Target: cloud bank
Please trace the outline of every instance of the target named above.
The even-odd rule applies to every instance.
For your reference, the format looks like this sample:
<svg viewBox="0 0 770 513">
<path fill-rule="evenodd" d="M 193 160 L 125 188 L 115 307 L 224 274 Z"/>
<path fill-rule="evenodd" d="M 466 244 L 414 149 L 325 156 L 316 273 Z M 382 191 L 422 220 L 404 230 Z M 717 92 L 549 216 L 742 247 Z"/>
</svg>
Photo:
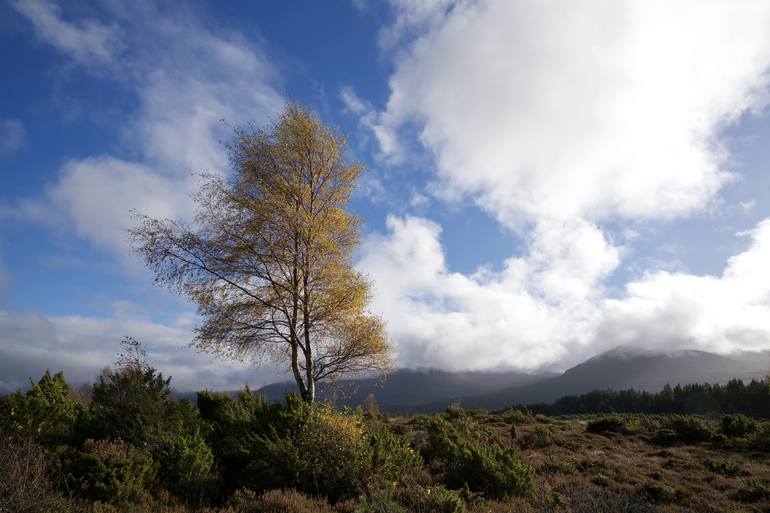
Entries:
<svg viewBox="0 0 770 513">
<path fill-rule="evenodd" d="M 375 309 L 384 312 L 403 365 L 438 365 L 446 368 L 535 367 L 559 361 L 563 366 L 620 343 L 662 349 L 697 348 L 722 352 L 770 347 L 770 281 L 761 263 L 769 237 L 767 220 L 750 231 L 751 247 L 727 261 L 721 277 L 647 270 L 611 297 L 605 285 L 631 248 L 615 240 L 605 225 L 625 226 L 684 217 L 707 209 L 725 185 L 736 178 L 719 135 L 746 114 L 761 113 L 767 102 L 770 59 L 770 6 L 765 2 L 543 2 L 482 0 L 434 3 L 417 8 L 410 2 L 392 1 L 395 22 L 382 32 L 383 41 L 401 40 L 401 48 L 391 52 L 395 68 L 389 80 L 390 96 L 383 110 L 375 113 L 346 89 L 342 98 L 381 142 L 381 151 L 398 158 L 416 126 L 418 141 L 434 158 L 435 175 L 430 192 L 448 202 L 469 199 L 523 238 L 526 249 L 505 261 L 499 273 L 481 269 L 471 276 L 449 271 L 439 237 L 442 227 L 425 218 L 390 217 L 386 233 L 369 237 L 360 266 L 376 282 Z"/>
</svg>

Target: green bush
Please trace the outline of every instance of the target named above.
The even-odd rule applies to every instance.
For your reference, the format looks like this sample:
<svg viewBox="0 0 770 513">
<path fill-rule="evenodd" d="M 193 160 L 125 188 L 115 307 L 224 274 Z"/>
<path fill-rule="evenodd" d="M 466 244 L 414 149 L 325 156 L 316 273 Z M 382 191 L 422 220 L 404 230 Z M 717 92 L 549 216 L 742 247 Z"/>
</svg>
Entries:
<svg viewBox="0 0 770 513">
<path fill-rule="evenodd" d="M 681 415 L 673 415 L 664 418 L 664 427 L 673 430 L 676 434 L 677 440 L 687 443 L 707 442 L 712 438 L 713 432 L 708 424 L 703 420 L 693 416 Z"/>
<path fill-rule="evenodd" d="M 96 501 L 100 501 L 118 504 L 124 502 L 137 501 L 144 497 L 148 486 L 155 478 L 155 470 L 151 457 L 144 452 L 120 440 L 115 441 L 95 440 L 88 439 L 81 450 L 70 449 L 63 459 L 63 469 L 66 475 L 67 487 L 81 497 Z"/>
<path fill-rule="evenodd" d="M 201 394 L 201 414 L 210 425 L 209 441 L 224 472 L 224 480 L 238 487 L 246 487 L 259 491 L 282 488 L 291 488 L 314 495 L 322 494 L 333 501 L 355 497 L 371 486 L 381 486 L 387 481 L 398 481 L 421 464 L 419 456 L 414 453 L 404 439 L 394 434 L 384 426 L 376 424 L 367 430 L 362 417 L 346 415 L 322 405 L 311 408 L 295 396 L 289 396 L 284 404 L 270 404 L 246 390 L 233 400 L 207 393 Z"/>
<path fill-rule="evenodd" d="M 433 486 L 423 486 L 413 483 L 399 487 L 396 491 L 396 497 L 398 501 L 407 511 L 415 513 L 465 513 L 466 509 L 466 505 L 461 496 L 460 492 L 448 489 L 441 485 Z"/>
<path fill-rule="evenodd" d="M 530 422 L 533 420 L 531 413 L 528 411 L 523 411 L 520 409 L 510 409 L 512 410 L 507 410 L 502 413 L 502 420 L 507 423 L 514 424 L 522 424 Z"/>
<path fill-rule="evenodd" d="M 270 490 L 259 495 L 249 489 L 240 489 L 234 493 L 230 500 L 229 505 L 235 513 L 333 513 L 332 508 L 324 501 L 310 498 L 294 490 Z"/>
<path fill-rule="evenodd" d="M 536 448 L 544 448 L 552 445 L 554 441 L 550 431 L 546 428 L 542 426 L 536 426 L 532 434 L 532 445 Z"/>
<path fill-rule="evenodd" d="M 756 422 L 751 418 L 747 416 L 739 414 L 734 415 L 725 415 L 721 420 L 721 432 L 725 435 L 731 437 L 741 437 L 750 434 L 756 430 Z"/>
<path fill-rule="evenodd" d="M 511 495 L 523 495 L 530 492 L 533 481 L 533 469 L 521 461 L 517 450 L 510 446 L 502 443 L 493 436 L 482 426 L 469 417 L 461 416 L 451 422 L 435 414 L 427 419 L 428 443 L 424 450 L 426 461 L 438 464 L 442 471 L 444 484 L 450 488 L 459 489 L 466 485 L 472 492 L 481 492 L 490 497 L 503 497 Z"/>
<path fill-rule="evenodd" d="M 160 477 L 163 483 L 174 491 L 179 491 L 190 483 L 199 479 L 208 474 L 212 468 L 214 461 L 213 453 L 206 443 L 199 430 L 196 430 L 190 434 L 181 434 L 169 441 L 161 448 L 158 460 Z"/>
<path fill-rule="evenodd" d="M 74 398 L 72 391 L 61 372 L 53 375 L 47 370 L 36 384 L 30 380 L 31 388 L 27 393 L 17 392 L 0 400 L 0 430 L 6 433 L 21 436 L 32 436 L 48 449 L 70 441 L 75 423 L 84 408 L 82 403 Z"/>
<path fill-rule="evenodd" d="M 763 424 L 754 431 L 749 439 L 749 444 L 752 449 L 765 452 L 770 452 L 770 425 L 766 424 Z"/>
<path fill-rule="evenodd" d="M 725 475 L 729 477 L 746 476 L 750 474 L 739 467 L 736 463 L 726 460 L 713 460 L 707 458 L 704 462 L 704 467 L 708 470 L 715 473 Z"/>
<path fill-rule="evenodd" d="M 613 433 L 620 432 L 626 429 L 625 421 L 621 417 L 613 416 L 609 416 L 589 421 L 586 428 L 586 432 L 593 433 Z"/>
</svg>

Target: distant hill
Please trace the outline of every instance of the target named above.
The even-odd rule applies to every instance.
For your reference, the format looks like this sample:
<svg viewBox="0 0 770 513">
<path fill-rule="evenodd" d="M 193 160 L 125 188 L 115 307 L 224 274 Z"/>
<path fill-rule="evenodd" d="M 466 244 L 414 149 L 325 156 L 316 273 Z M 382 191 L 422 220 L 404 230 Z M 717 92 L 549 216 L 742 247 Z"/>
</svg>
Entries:
<svg viewBox="0 0 770 513">
<path fill-rule="evenodd" d="M 338 389 L 321 383 L 317 394 L 320 400 L 335 399 L 338 405 L 358 406 L 370 393 L 374 395 L 381 409 L 390 412 L 422 412 L 441 411 L 456 399 L 465 408 L 500 409 L 511 405 L 551 402 L 564 396 L 585 393 L 595 390 L 613 390 L 634 389 L 655 392 L 660 391 L 665 384 L 724 383 L 734 378 L 747 380 L 764 378 L 770 369 L 770 358 L 764 352 L 744 353 L 728 356 L 694 350 L 665 353 L 625 347 L 619 347 L 593 357 L 559 375 L 531 374 L 512 372 L 450 372 L 435 370 L 399 370 L 390 375 L 384 383 L 369 379 L 343 381 Z M 268 385 L 256 391 L 270 400 L 280 400 L 288 392 L 297 391 L 293 383 L 286 382 Z"/>
<path fill-rule="evenodd" d="M 593 357 L 557 376 L 528 385 L 508 387 L 484 394 L 468 394 L 461 398 L 461 404 L 468 408 L 480 407 L 490 409 L 497 409 L 516 404 L 551 402 L 563 396 L 609 389 L 619 390 L 632 389 L 654 392 L 659 391 L 667 384 L 714 383 L 724 383 L 733 378 L 748 380 L 765 378 L 770 367 L 770 360 L 767 353 L 747 353 L 731 356 L 726 356 L 702 351 L 688 350 L 668 353 L 647 351 L 631 348 L 619 347 Z"/>
<path fill-rule="evenodd" d="M 369 394 L 374 394 L 379 405 L 384 411 L 422 411 L 420 405 L 435 403 L 441 403 L 442 410 L 452 401 L 462 396 L 482 394 L 492 392 L 503 388 L 531 384 L 553 376 L 553 374 L 530 374 L 518 372 L 450 372 L 431 369 L 412 370 L 408 369 L 401 369 L 391 373 L 383 382 L 375 379 L 343 380 L 338 387 L 322 383 L 318 385 L 317 395 L 320 400 L 334 399 L 338 405 L 356 406 L 361 404 Z M 256 391 L 270 401 L 282 399 L 287 392 L 297 392 L 296 385 L 292 382 L 283 382 L 266 386 Z"/>
</svg>

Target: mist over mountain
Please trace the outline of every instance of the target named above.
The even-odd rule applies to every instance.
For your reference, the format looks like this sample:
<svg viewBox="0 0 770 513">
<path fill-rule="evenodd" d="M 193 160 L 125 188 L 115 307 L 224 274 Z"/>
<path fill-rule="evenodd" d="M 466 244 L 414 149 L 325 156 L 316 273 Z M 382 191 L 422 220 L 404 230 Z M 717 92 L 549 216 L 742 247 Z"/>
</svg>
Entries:
<svg viewBox="0 0 770 513">
<path fill-rule="evenodd" d="M 650 351 L 631 347 L 618 347 L 588 359 L 559 375 L 549 374 L 529 374 L 513 372 L 450 372 L 435 370 L 398 370 L 381 382 L 373 379 L 345 380 L 337 387 L 323 383 L 319 389 L 319 398 L 335 400 L 338 405 L 357 406 L 370 394 L 374 395 L 381 409 L 388 411 L 403 411 L 424 412 L 444 410 L 452 401 L 459 401 L 464 408 L 500 409 L 512 405 L 554 401 L 563 396 L 607 389 L 633 389 L 654 392 L 660 391 L 665 384 L 724 383 L 734 378 L 746 381 L 764 378 L 770 369 L 770 358 L 766 352 L 749 352 L 725 355 L 693 350 L 686 350 L 667 353 Z M 295 386 L 290 382 L 267 385 L 257 391 L 269 400 L 280 400 L 286 393 L 295 391 Z"/>
<path fill-rule="evenodd" d="M 342 381 L 336 385 L 328 383 L 319 383 L 317 393 L 320 400 L 334 399 L 339 405 L 358 406 L 369 394 L 373 394 L 381 407 L 388 410 L 407 409 L 418 409 L 419 406 L 436 402 L 444 403 L 463 396 L 490 393 L 510 386 L 522 386 L 535 383 L 552 376 L 546 373 L 532 374 L 512 371 L 506 372 L 450 372 L 433 369 L 398 369 L 383 380 L 370 378 Z M 282 382 L 265 386 L 257 391 L 270 401 L 280 400 L 288 393 L 297 393 L 296 385 L 292 382 Z"/>
</svg>

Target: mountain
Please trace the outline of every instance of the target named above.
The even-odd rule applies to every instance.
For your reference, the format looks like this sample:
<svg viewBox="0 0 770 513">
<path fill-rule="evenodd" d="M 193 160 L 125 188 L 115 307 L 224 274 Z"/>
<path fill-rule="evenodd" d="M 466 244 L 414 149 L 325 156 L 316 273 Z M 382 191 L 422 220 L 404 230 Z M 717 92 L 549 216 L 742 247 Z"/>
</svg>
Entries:
<svg viewBox="0 0 770 513">
<path fill-rule="evenodd" d="M 767 353 L 756 352 L 728 356 L 694 350 L 687 350 L 668 353 L 647 351 L 624 347 L 619 347 L 593 357 L 557 376 L 530 385 L 506 387 L 489 393 L 479 394 L 468 394 L 460 399 L 462 405 L 467 408 L 497 409 L 512 405 L 554 401 L 563 396 L 585 393 L 595 390 L 616 389 L 634 389 L 655 392 L 660 391 L 665 384 L 724 383 L 734 378 L 746 380 L 765 378 L 770 366 Z"/>
<path fill-rule="evenodd" d="M 381 409 L 388 412 L 427 412 L 444 410 L 451 402 L 458 400 L 464 408 L 500 409 L 512 405 L 554 401 L 564 396 L 609 389 L 633 389 L 658 392 L 667 384 L 724 383 L 736 377 L 745 381 L 764 378 L 770 369 L 770 360 L 765 352 L 743 353 L 728 356 L 694 350 L 689 350 L 665 353 L 626 347 L 618 347 L 593 357 L 559 375 L 549 374 L 529 374 L 513 372 L 449 372 L 431 369 L 425 370 L 397 370 L 382 383 L 372 379 L 350 380 L 342 381 L 339 388 L 320 383 L 317 394 L 320 400 L 334 399 L 338 405 L 358 406 L 370 393 L 374 395 Z M 269 400 L 281 400 L 286 393 L 297 391 L 294 383 L 286 382 L 266 386 L 257 391 Z"/>
<path fill-rule="evenodd" d="M 335 399 L 338 405 L 356 406 L 361 404 L 369 394 L 374 394 L 378 404 L 384 411 L 421 411 L 420 405 L 440 403 L 442 410 L 452 401 L 462 396 L 483 394 L 509 387 L 526 385 L 541 381 L 554 374 L 530 374 L 518 372 L 450 372 L 431 369 L 399 369 L 391 374 L 383 381 L 370 378 L 354 380 L 343 380 L 337 387 L 324 383 L 318 385 L 317 396 L 320 400 Z M 298 391 L 294 382 L 284 382 L 265 386 L 257 391 L 269 400 L 281 400 L 286 393 Z"/>
</svg>

